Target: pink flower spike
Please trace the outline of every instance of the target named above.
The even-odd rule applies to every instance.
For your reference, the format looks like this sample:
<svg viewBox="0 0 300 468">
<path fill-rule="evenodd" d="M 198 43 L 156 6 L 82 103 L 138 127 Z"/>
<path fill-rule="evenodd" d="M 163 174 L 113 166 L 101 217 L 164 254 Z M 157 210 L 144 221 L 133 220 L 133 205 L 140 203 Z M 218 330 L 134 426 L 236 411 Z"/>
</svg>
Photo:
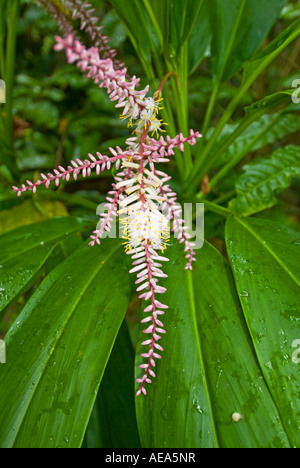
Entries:
<svg viewBox="0 0 300 468">
<path fill-rule="evenodd" d="M 153 370 L 156 365 L 156 360 L 161 359 L 162 346 L 158 344 L 167 331 L 160 319 L 169 307 L 156 299 L 167 291 L 163 283 L 167 276 L 162 265 L 169 261 L 165 253 L 170 244 L 170 232 L 175 232 L 178 242 L 183 245 L 186 259 L 186 270 L 192 270 L 192 265 L 196 261 L 195 246 L 184 220 L 181 207 L 177 202 L 177 195 L 170 187 L 171 178 L 165 170 L 159 170 L 158 164 L 169 162 L 177 150 L 184 152 L 186 145 L 194 146 L 202 135 L 192 129 L 186 137 L 182 133 L 172 138 L 168 134 L 165 139 L 161 134 L 163 124 L 159 118 L 161 86 L 154 98 L 149 95 L 150 86 L 140 89 L 140 79 L 135 76 L 129 76 L 127 68 L 116 59 L 116 51 L 109 46 L 109 38 L 103 35 L 103 28 L 96 17 L 94 8 L 88 1 L 76 0 L 63 0 L 64 9 L 60 9 L 57 2 L 38 0 L 57 21 L 64 34 L 64 38 L 56 36 L 55 51 L 65 51 L 68 63 L 75 63 L 80 71 L 100 88 L 105 89 L 112 104 L 122 112 L 121 119 L 127 121 L 128 127 L 132 127 L 134 135 L 129 136 L 126 141 L 126 149 L 109 147 L 109 157 L 100 153 L 76 156 L 74 160 L 69 162 L 66 168 L 61 165 L 47 174 L 41 173 L 39 180 L 29 181 L 19 187 L 14 186 L 13 190 L 19 198 L 26 190 L 35 193 L 41 187 L 56 189 L 63 182 L 89 177 L 95 172 L 97 176 L 115 166 L 113 174 L 114 182 L 99 217 L 99 222 L 89 241 L 90 246 L 100 245 L 103 237 L 112 230 L 113 220 L 120 216 L 127 254 L 132 256 L 133 265 L 129 272 L 136 275 L 136 288 L 138 296 L 146 302 L 141 323 L 146 325 L 143 334 L 147 336 L 145 340 L 141 340 L 145 351 L 140 355 L 144 361 L 140 364 L 141 374 L 137 380 L 139 386 L 136 395 L 147 394 L 146 388 L 156 376 Z M 80 39 L 84 34 L 77 35 L 73 27 L 73 22 L 79 22 L 80 30 L 89 35 L 93 46 L 88 48 Z M 68 11 L 68 15 L 62 11 Z"/>
</svg>

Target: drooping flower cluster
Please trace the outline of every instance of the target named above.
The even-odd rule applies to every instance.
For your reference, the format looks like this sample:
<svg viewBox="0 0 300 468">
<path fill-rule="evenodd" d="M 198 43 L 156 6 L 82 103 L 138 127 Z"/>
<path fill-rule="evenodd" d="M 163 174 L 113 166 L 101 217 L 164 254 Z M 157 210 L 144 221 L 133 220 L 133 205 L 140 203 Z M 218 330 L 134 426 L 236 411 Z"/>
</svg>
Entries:
<svg viewBox="0 0 300 468">
<path fill-rule="evenodd" d="M 142 90 L 137 89 L 141 80 L 135 77 L 129 77 L 126 68 L 120 68 L 115 59 L 115 51 L 110 50 L 107 39 L 102 36 L 102 28 L 97 26 L 98 20 L 93 17 L 93 11 L 88 3 L 77 0 L 55 1 L 56 15 L 60 14 L 60 26 L 67 20 L 67 9 L 73 9 L 72 18 L 82 20 L 82 30 L 87 31 L 96 42 L 96 46 L 88 49 L 71 33 L 64 38 L 56 37 L 55 51 L 65 50 L 69 63 L 76 63 L 79 68 L 101 88 L 105 88 L 117 108 L 123 109 L 121 118 L 128 119 L 129 126 L 133 126 L 135 135 L 127 139 L 125 151 L 119 147 L 109 149 L 111 155 L 91 154 L 84 160 L 78 158 L 65 167 L 61 166 L 46 174 L 42 173 L 39 179 L 33 182 L 29 181 L 12 189 L 20 196 L 26 191 L 36 192 L 39 187 L 44 186 L 48 189 L 53 182 L 57 186 L 63 181 L 76 180 L 78 176 L 89 177 L 94 170 L 98 175 L 102 171 L 111 169 L 114 164 L 117 172 L 112 189 L 108 195 L 104 213 L 100 213 L 100 222 L 91 237 L 90 246 L 101 243 L 104 232 L 111 230 L 113 219 L 120 215 L 126 253 L 132 256 L 133 267 L 130 272 L 137 275 L 136 285 L 139 297 L 147 303 L 145 309 L 146 316 L 141 322 L 148 325 L 143 334 L 149 335 L 143 344 L 148 351 L 141 355 L 147 361 L 140 366 L 144 374 L 137 379 L 139 387 L 136 395 L 147 394 L 145 386 L 156 376 L 154 370 L 157 359 L 161 358 L 160 353 L 163 349 L 159 342 L 161 335 L 165 333 L 164 326 L 160 319 L 168 307 L 158 299 L 166 290 L 159 282 L 167 276 L 162 269 L 162 263 L 169 260 L 163 255 L 168 246 L 171 225 L 180 243 L 184 243 L 187 262 L 186 268 L 191 270 L 195 259 L 194 244 L 183 219 L 181 207 L 177 203 L 177 196 L 168 183 L 172 178 L 158 168 L 159 164 L 169 162 L 176 148 L 184 153 L 184 144 L 195 145 L 200 134 L 191 130 L 189 136 L 178 135 L 174 138 L 158 135 L 163 131 L 163 122 L 157 118 L 160 108 L 160 90 L 154 97 L 148 96 L 149 86 Z M 153 138 L 156 133 L 157 139 Z"/>
</svg>

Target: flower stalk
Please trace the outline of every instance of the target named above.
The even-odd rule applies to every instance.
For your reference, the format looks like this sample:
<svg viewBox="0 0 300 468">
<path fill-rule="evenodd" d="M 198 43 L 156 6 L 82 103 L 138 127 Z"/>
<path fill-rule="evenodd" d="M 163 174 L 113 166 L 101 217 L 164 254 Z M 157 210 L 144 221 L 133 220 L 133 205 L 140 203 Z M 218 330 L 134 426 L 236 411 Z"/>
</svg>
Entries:
<svg viewBox="0 0 300 468">
<path fill-rule="evenodd" d="M 164 254 L 169 245 L 170 224 L 180 243 L 184 244 L 187 262 L 186 269 L 192 270 L 195 254 L 188 229 L 182 217 L 181 207 L 177 203 L 177 196 L 169 184 L 171 177 L 159 169 L 159 165 L 170 161 L 175 149 L 184 152 L 186 144 L 193 146 L 202 135 L 192 130 L 187 138 L 181 133 L 174 138 L 161 136 L 166 132 L 163 121 L 158 118 L 158 114 L 161 109 L 161 96 L 165 82 L 173 72 L 165 76 L 154 97 L 148 95 L 150 87 L 139 90 L 140 79 L 135 76 L 130 77 L 127 68 L 122 66 L 116 59 L 116 52 L 109 47 L 109 39 L 102 35 L 102 27 L 98 25 L 98 19 L 94 17 L 94 11 L 89 3 L 75 0 L 48 2 L 48 11 L 56 16 L 61 26 L 67 33 L 64 38 L 56 37 L 55 51 L 65 51 L 69 63 L 76 63 L 78 68 L 100 87 L 106 89 L 110 99 L 118 109 L 122 109 L 121 119 L 128 120 L 128 126 L 134 129 L 134 136 L 128 137 L 124 151 L 120 147 L 108 149 L 112 155 L 90 154 L 86 160 L 75 159 L 65 168 L 61 166 L 46 174 L 42 173 L 36 182 L 27 181 L 20 187 L 13 186 L 13 190 L 20 196 L 27 191 L 35 192 L 43 185 L 47 190 L 53 182 L 57 188 L 62 181 L 67 182 L 72 178 L 76 180 L 79 174 L 83 177 L 88 177 L 94 172 L 99 175 L 102 171 L 111 169 L 114 164 L 116 172 L 115 181 L 107 197 L 106 212 L 100 214 L 100 223 L 91 236 L 90 246 L 100 245 L 104 233 L 111 230 L 113 219 L 119 216 L 122 224 L 125 249 L 126 253 L 132 256 L 133 267 L 129 272 L 137 275 L 136 286 L 139 297 L 150 304 L 146 306 L 144 312 L 148 315 L 141 321 L 148 326 L 142 333 L 150 336 L 142 343 L 147 350 L 140 356 L 147 361 L 140 365 L 143 375 L 137 378 L 138 387 L 136 395 L 147 395 L 146 384 L 150 384 L 155 376 L 154 369 L 163 349 L 159 342 L 166 331 L 160 319 L 169 307 L 158 299 L 167 290 L 159 283 L 168 276 L 163 272 L 162 264 L 169 260 Z M 87 49 L 71 30 L 69 10 L 73 20 L 81 20 L 81 30 L 89 34 L 96 46 Z"/>
</svg>

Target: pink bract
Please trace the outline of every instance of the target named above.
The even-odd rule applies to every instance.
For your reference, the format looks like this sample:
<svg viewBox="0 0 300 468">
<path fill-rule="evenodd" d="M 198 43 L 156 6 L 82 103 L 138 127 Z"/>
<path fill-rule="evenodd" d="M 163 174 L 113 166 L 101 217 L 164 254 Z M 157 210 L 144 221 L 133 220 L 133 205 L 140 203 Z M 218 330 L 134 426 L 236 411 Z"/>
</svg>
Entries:
<svg viewBox="0 0 300 468">
<path fill-rule="evenodd" d="M 57 20 L 61 28 L 67 33 L 64 38 L 56 37 L 55 51 L 65 51 L 69 63 L 77 63 L 77 67 L 100 87 L 106 89 L 111 100 L 118 109 L 122 109 L 122 119 L 128 119 L 131 125 L 135 127 L 135 136 L 128 137 L 126 149 L 110 148 L 110 156 L 99 154 L 89 154 L 88 158 L 72 160 L 66 168 L 61 166 L 46 174 L 42 173 L 36 182 L 27 181 L 19 187 L 12 187 L 19 197 L 28 190 L 34 193 L 42 186 L 49 188 L 52 182 L 57 187 L 63 181 L 68 182 L 72 177 L 75 181 L 79 176 L 88 177 L 94 172 L 99 175 L 102 171 L 111 169 L 114 164 L 117 172 L 112 189 L 108 195 L 104 213 L 101 213 L 99 225 L 91 236 L 90 246 L 100 245 L 103 234 L 111 229 L 114 218 L 121 216 L 122 220 L 127 254 L 132 255 L 133 267 L 130 272 L 137 275 L 136 285 L 139 297 L 151 305 L 146 305 L 144 312 L 148 315 L 141 321 L 148 326 L 143 333 L 150 336 L 142 343 L 147 350 L 140 356 L 147 361 L 139 366 L 144 374 L 136 380 L 139 385 L 136 395 L 146 394 L 146 384 L 150 384 L 155 375 L 154 368 L 163 348 L 159 343 L 161 336 L 166 333 L 160 318 L 169 307 L 157 298 L 167 290 L 158 283 L 167 276 L 162 269 L 162 263 L 169 260 L 160 252 L 165 252 L 169 241 L 168 227 L 172 223 L 172 230 L 177 236 L 179 243 L 183 243 L 187 261 L 186 269 L 192 270 L 195 259 L 194 245 L 182 216 L 182 210 L 177 201 L 177 196 L 169 184 L 171 177 L 157 166 L 169 162 L 176 149 L 184 153 L 185 144 L 194 145 L 201 136 L 199 132 L 190 131 L 188 138 L 181 133 L 174 138 L 160 136 L 163 124 L 157 117 L 159 110 L 159 92 L 154 97 L 148 96 L 149 86 L 139 91 L 140 78 L 128 76 L 128 70 L 116 60 L 116 51 L 109 47 L 109 38 L 102 35 L 102 27 L 98 25 L 98 19 L 93 16 L 94 11 L 88 3 L 77 0 L 67 0 L 64 5 L 72 11 L 72 19 L 81 21 L 81 29 L 90 35 L 96 45 L 88 49 L 78 39 L 67 17 L 53 5 L 41 0 L 37 3 L 45 5 L 48 10 Z M 157 134 L 158 139 L 151 138 L 148 133 Z"/>
</svg>

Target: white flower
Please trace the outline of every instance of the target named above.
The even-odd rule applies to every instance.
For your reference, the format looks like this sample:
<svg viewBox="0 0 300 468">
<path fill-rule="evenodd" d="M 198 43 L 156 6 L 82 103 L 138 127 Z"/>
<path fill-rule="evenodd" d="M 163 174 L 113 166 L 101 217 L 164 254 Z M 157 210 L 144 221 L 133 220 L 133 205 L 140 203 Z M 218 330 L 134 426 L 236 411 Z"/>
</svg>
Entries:
<svg viewBox="0 0 300 468">
<path fill-rule="evenodd" d="M 152 136 L 155 133 L 159 134 L 158 133 L 163 131 L 165 131 L 161 128 L 163 124 L 163 120 L 160 120 L 156 118 L 152 118 L 151 123 L 149 130 L 149 134 L 150 133 L 152 132 Z"/>
<path fill-rule="evenodd" d="M 158 113 L 162 108 L 160 106 L 160 101 L 161 103 L 162 99 L 155 99 L 151 97 L 145 99 L 146 105 L 146 110 L 150 112 L 152 112 L 152 116 L 156 116 Z"/>
<path fill-rule="evenodd" d="M 140 246 L 146 240 L 153 249 L 164 251 L 167 247 L 170 236 L 170 223 L 167 217 L 155 210 L 147 209 L 144 211 L 138 208 L 129 211 L 127 215 L 123 217 L 121 221 L 124 226 L 123 232 L 123 236 L 127 241 L 127 250 L 133 250 Z"/>
</svg>

